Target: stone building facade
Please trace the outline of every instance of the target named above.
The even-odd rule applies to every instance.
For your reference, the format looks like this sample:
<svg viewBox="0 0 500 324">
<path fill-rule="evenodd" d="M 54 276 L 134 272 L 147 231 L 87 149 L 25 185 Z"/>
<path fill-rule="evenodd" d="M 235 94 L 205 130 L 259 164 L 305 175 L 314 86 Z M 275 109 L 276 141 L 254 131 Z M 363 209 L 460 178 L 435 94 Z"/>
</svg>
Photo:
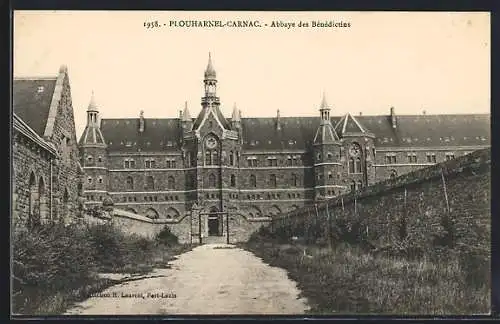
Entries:
<svg viewBox="0 0 500 324">
<path fill-rule="evenodd" d="M 80 180 L 83 171 L 79 163 L 77 142 L 71 95 L 71 91 L 67 68 L 62 66 L 57 77 L 19 78 L 13 78 L 13 117 L 12 140 L 12 219 L 15 226 L 34 225 L 49 220 L 57 220 L 70 221 L 71 217 L 76 214 L 78 195 L 82 190 Z"/>
<path fill-rule="evenodd" d="M 239 109 L 234 105 L 231 118 L 225 118 L 220 109 L 221 102 L 217 94 L 217 80 L 216 73 L 210 57 L 203 79 L 204 95 L 201 99 L 201 112 L 193 119 L 186 103 L 178 118 L 145 118 L 143 111 L 138 118 L 120 119 L 101 119 L 93 95 L 88 108 L 87 125 L 79 141 L 82 167 L 84 171 L 83 187 L 88 206 L 101 204 L 105 197 L 112 197 L 115 207 L 172 223 L 180 222 L 193 208 L 204 215 L 202 233 L 211 236 L 224 235 L 227 223 L 220 212 L 229 211 L 236 230 L 251 221 L 269 217 L 351 191 L 358 190 L 382 180 L 393 177 L 490 146 L 490 115 L 396 115 L 393 107 L 387 116 L 356 116 L 349 114 L 340 117 L 330 116 L 331 109 L 324 96 L 320 104 L 318 117 L 283 117 L 278 110 L 274 118 L 243 118 Z"/>
</svg>

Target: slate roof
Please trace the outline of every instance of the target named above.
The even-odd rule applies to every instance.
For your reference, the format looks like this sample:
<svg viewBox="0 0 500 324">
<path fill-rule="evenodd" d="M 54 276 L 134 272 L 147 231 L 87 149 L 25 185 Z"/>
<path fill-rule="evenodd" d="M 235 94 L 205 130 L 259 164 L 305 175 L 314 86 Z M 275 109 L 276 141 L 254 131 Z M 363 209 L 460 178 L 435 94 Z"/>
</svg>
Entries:
<svg viewBox="0 0 500 324">
<path fill-rule="evenodd" d="M 47 123 L 51 103 L 55 88 L 57 77 L 51 78 L 14 78 L 13 83 L 13 112 L 27 124 L 32 129 L 40 136 L 43 137 Z M 44 90 L 39 93 L 39 89 Z"/>
<path fill-rule="evenodd" d="M 490 145 L 491 131 L 490 118 L 490 114 L 461 114 L 459 115 L 402 115 L 396 116 L 397 125 L 396 130 L 392 128 L 390 116 L 356 116 L 357 120 L 366 128 L 376 136 L 375 143 L 376 147 L 397 147 L 402 146 L 406 147 L 457 146 Z"/>
<path fill-rule="evenodd" d="M 397 115 L 397 129 L 392 128 L 390 116 L 355 116 L 356 120 L 366 131 L 374 134 L 376 147 L 418 147 L 490 145 L 490 114 L 464 114 L 462 115 Z M 181 135 L 180 123 L 178 118 L 163 119 L 145 119 L 145 133 L 139 133 L 139 118 L 129 119 L 101 119 L 101 130 L 109 150 L 130 151 L 135 151 L 139 148 L 143 151 L 176 150 L 180 149 Z M 312 147 L 313 140 L 320 123 L 320 117 L 280 117 L 281 130 L 277 129 L 275 116 L 266 118 L 241 118 L 243 133 L 243 148 L 247 150 L 304 150 Z M 343 117 L 332 117 L 332 125 L 336 125 Z M 131 142 L 131 146 L 127 147 L 126 142 Z"/>
<path fill-rule="evenodd" d="M 357 118 L 353 116 L 349 113 L 348 113 L 342 117 L 336 124 L 335 126 L 335 130 L 338 134 L 342 135 L 352 133 L 367 133 L 367 132 L 366 128 L 361 124 Z"/>
<path fill-rule="evenodd" d="M 129 118 L 125 119 L 101 119 L 101 123 L 100 127 L 109 151 L 137 152 L 139 150 L 144 152 L 161 151 L 178 151 L 180 147 L 181 130 L 180 123 L 178 118 L 159 119 L 144 118 L 145 124 L 144 132 L 139 133 L 139 118 Z"/>
</svg>

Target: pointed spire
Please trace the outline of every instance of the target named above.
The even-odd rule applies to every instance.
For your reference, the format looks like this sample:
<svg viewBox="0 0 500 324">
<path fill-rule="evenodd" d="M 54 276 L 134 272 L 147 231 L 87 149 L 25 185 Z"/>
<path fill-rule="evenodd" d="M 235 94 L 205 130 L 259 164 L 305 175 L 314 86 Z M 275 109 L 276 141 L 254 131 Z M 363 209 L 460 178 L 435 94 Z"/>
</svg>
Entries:
<svg viewBox="0 0 500 324">
<path fill-rule="evenodd" d="M 205 71 L 205 78 L 207 79 L 211 78 L 215 79 L 216 77 L 216 73 L 214 68 L 213 67 L 211 56 L 211 54 L 209 51 L 209 55 L 207 67 Z"/>
<path fill-rule="evenodd" d="M 322 101 L 321 102 L 320 109 L 330 109 L 327 102 L 326 97 L 325 91 L 323 91 Z"/>
<path fill-rule="evenodd" d="M 188 109 L 188 105 L 186 100 L 185 102 L 185 105 L 182 118 L 182 121 L 191 121 L 192 119 L 190 113 Z"/>
<path fill-rule="evenodd" d="M 95 99 L 94 92 L 92 89 L 91 97 L 88 107 L 88 111 L 98 111 L 97 105 Z"/>
<path fill-rule="evenodd" d="M 240 112 L 237 107 L 236 103 L 234 103 L 233 108 L 231 120 L 234 122 L 239 122 L 241 118 L 240 113 Z"/>
</svg>

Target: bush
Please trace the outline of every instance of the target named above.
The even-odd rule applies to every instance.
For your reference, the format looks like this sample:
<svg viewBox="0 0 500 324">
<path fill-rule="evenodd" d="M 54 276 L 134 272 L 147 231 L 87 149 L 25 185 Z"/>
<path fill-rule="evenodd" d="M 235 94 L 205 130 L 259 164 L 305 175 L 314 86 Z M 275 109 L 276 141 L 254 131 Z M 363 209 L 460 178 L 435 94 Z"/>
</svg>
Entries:
<svg viewBox="0 0 500 324">
<path fill-rule="evenodd" d="M 155 250 L 155 241 L 136 236 L 127 236 L 110 223 L 97 225 L 81 225 L 77 224 L 67 225 L 54 223 L 40 225 L 36 228 L 29 231 L 18 227 L 12 236 L 13 248 L 13 312 L 22 313 L 39 312 L 38 307 L 45 308 L 48 300 L 53 297 L 70 296 L 74 295 L 74 291 L 94 281 L 96 271 L 129 272 L 138 272 L 147 268 L 144 265 Z"/>
<path fill-rule="evenodd" d="M 171 246 L 178 245 L 178 237 L 171 232 L 169 227 L 165 225 L 163 229 L 156 235 L 156 239 L 155 239 L 158 244 L 161 244 L 167 246 Z"/>
<path fill-rule="evenodd" d="M 59 290 L 66 290 L 74 288 L 82 281 L 91 276 L 96 266 L 93 248 L 88 239 L 87 233 L 75 225 L 65 226 L 61 224 L 44 224 L 31 231 L 22 230 L 14 233 L 13 238 L 13 271 L 14 281 L 13 285 L 14 301 L 14 310 L 18 312 L 23 310 L 28 305 L 40 303 L 47 295 Z"/>
</svg>

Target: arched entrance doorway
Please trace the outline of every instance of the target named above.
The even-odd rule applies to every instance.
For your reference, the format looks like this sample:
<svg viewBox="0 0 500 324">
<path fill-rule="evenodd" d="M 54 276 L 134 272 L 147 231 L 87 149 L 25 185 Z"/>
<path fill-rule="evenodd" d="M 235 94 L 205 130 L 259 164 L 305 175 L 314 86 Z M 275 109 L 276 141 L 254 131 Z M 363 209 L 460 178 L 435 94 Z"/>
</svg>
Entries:
<svg viewBox="0 0 500 324">
<path fill-rule="evenodd" d="M 216 207 L 212 207 L 209 212 L 208 219 L 208 235 L 211 236 L 221 236 L 222 234 L 222 218 L 220 214 L 218 214 L 218 211 Z"/>
</svg>

